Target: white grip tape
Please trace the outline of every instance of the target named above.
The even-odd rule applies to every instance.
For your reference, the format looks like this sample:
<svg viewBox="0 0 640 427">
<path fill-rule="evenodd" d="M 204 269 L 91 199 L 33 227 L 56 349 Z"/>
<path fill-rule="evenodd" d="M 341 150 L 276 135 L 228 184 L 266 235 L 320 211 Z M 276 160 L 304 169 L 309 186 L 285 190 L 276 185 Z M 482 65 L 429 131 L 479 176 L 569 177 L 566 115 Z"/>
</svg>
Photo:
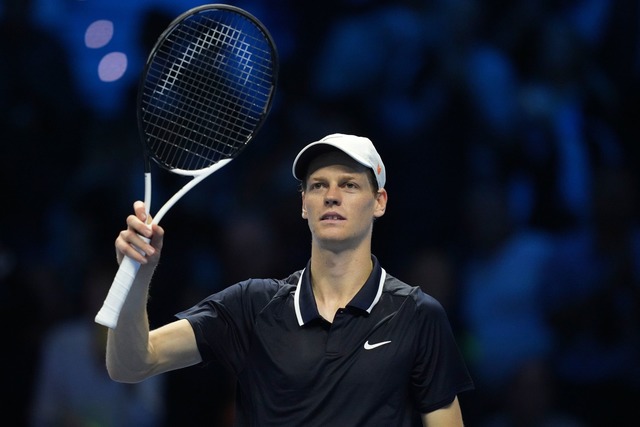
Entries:
<svg viewBox="0 0 640 427">
<path fill-rule="evenodd" d="M 117 326 L 119 315 L 141 264 L 125 255 L 120 265 L 103 305 L 95 318 L 95 322 L 102 325 L 113 329 Z"/>
</svg>

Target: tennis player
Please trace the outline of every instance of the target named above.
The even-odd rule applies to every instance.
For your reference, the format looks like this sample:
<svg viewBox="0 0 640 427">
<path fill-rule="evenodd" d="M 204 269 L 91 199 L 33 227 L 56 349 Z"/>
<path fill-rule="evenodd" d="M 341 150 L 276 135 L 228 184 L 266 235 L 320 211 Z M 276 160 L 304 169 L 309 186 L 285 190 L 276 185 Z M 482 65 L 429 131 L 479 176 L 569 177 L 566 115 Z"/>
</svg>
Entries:
<svg viewBox="0 0 640 427">
<path fill-rule="evenodd" d="M 408 285 L 385 271 L 371 251 L 373 221 L 384 215 L 388 198 L 385 187 L 386 171 L 381 158 L 369 138 L 334 133 L 303 148 L 293 162 L 293 176 L 301 182 L 301 216 L 307 221 L 311 234 L 311 256 L 306 266 L 284 279 L 249 279 L 212 295 L 177 316 L 177 320 L 150 332 L 147 314 L 148 288 L 162 249 L 164 231 L 160 226 L 146 227 L 143 202 L 136 202 L 126 230 L 121 232 L 114 243 L 119 261 L 125 254 L 142 264 L 123 308 L 117 327 L 109 332 L 106 358 L 109 375 L 117 381 L 134 383 L 167 371 L 218 360 L 237 375 L 236 426 L 378 426 L 382 427 L 419 425 L 452 427 L 464 425 L 457 395 L 474 387 L 441 304 L 417 287 Z M 148 245 L 139 235 L 152 239 Z"/>
</svg>

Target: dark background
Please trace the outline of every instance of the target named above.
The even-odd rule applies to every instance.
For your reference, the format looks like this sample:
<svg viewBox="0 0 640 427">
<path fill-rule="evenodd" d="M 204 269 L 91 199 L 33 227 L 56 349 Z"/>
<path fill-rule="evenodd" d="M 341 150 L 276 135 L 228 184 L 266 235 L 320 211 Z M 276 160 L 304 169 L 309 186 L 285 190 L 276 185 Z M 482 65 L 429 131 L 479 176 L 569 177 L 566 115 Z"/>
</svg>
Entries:
<svg viewBox="0 0 640 427">
<path fill-rule="evenodd" d="M 309 234 L 301 215 L 297 183 L 290 174 L 291 162 L 301 147 L 334 131 L 362 135 L 373 139 L 387 166 L 388 213 L 375 224 L 374 252 L 388 272 L 435 295 L 446 307 L 478 389 L 461 397 L 467 425 L 541 425 L 536 418 L 563 414 L 586 425 L 623 425 L 624 417 L 633 416 L 640 393 L 640 296 L 640 244 L 636 204 L 639 158 L 638 96 L 640 63 L 640 9 L 637 1 L 559 0 L 322 1 L 255 0 L 229 3 L 248 9 L 270 29 L 281 54 L 281 73 L 275 104 L 264 128 L 241 156 L 181 200 L 162 221 L 167 234 L 163 261 L 152 288 L 151 323 L 156 327 L 208 294 L 248 277 L 283 277 L 305 265 L 309 255 Z M 201 1 L 3 0 L 0 12 L 0 120 L 2 204 L 0 227 L 0 305 L 5 333 L 1 359 L 13 402 L 7 413 L 26 423 L 35 387 L 43 337 L 57 325 L 87 312 L 82 300 L 85 273 L 104 266 L 116 272 L 113 242 L 134 202 L 143 196 L 142 155 L 135 122 L 135 90 L 143 62 L 157 36 L 174 17 Z M 167 374 L 167 426 L 187 417 L 192 424 L 225 425 L 221 415 L 233 393 L 228 377 L 214 368 Z M 182 180 L 156 170 L 153 207 L 158 208 Z M 87 30 L 97 20 L 111 21 L 113 37 L 92 36 Z M 490 424 L 508 418 L 518 420 L 505 424 Z M 126 58 L 126 65 L 107 61 Z"/>
</svg>

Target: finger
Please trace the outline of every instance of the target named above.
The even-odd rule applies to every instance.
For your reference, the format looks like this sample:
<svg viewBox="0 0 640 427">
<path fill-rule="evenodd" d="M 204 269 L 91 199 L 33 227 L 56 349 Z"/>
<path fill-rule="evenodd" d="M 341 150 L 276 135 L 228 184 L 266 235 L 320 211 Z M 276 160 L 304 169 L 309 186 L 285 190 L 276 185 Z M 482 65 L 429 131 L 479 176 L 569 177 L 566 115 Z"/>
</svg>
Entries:
<svg viewBox="0 0 640 427">
<path fill-rule="evenodd" d="M 136 201 L 133 206 L 135 215 L 138 218 L 143 222 L 146 223 L 150 222 L 150 220 L 147 216 L 146 208 L 145 204 L 141 201 Z"/>
<path fill-rule="evenodd" d="M 126 230 L 121 232 L 115 242 L 116 254 L 116 258 L 119 264 L 121 262 L 124 256 L 126 256 L 142 264 L 148 263 L 143 249 L 138 248 L 132 241 L 131 235 L 137 236 L 136 234 Z M 143 243 L 139 243 L 142 247 L 145 243 L 138 235 L 138 239 Z"/>
<path fill-rule="evenodd" d="M 150 226 L 144 222 L 144 219 L 133 215 L 127 216 L 127 223 L 128 229 L 147 238 L 152 238 L 153 232 Z"/>
<path fill-rule="evenodd" d="M 157 249 L 151 244 L 149 239 L 144 238 L 138 234 L 130 231 L 124 231 L 121 235 L 119 246 L 124 254 L 133 259 L 141 263 L 145 264 L 150 260 L 148 259 L 157 253 Z"/>
<path fill-rule="evenodd" d="M 162 249 L 163 246 L 164 230 L 160 227 L 154 224 L 153 227 L 153 236 L 151 240 L 150 239 L 150 244 L 154 247 L 156 254 L 160 255 L 159 254 Z"/>
<path fill-rule="evenodd" d="M 151 227 L 152 234 L 151 243 L 156 249 L 161 249 L 163 241 L 164 233 L 164 229 L 160 226 L 154 223 Z"/>
<path fill-rule="evenodd" d="M 116 238 L 114 246 L 115 246 L 116 260 L 119 265 L 122 261 L 124 257 L 124 254 L 120 247 L 119 238 Z"/>
</svg>

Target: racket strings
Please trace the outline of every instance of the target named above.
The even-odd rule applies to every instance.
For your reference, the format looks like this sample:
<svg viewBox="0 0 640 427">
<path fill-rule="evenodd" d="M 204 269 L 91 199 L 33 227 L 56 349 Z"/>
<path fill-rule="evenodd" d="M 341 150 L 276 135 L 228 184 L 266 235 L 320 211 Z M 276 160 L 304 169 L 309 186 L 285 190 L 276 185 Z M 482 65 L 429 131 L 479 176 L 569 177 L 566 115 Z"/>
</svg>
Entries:
<svg viewBox="0 0 640 427">
<path fill-rule="evenodd" d="M 149 65 L 142 96 L 142 119 L 149 149 L 157 162 L 172 169 L 199 170 L 207 167 L 223 158 L 233 157 L 244 147 L 266 114 L 274 84 L 274 60 L 272 47 L 265 35 L 254 23 L 243 16 L 230 12 L 216 11 L 214 15 L 201 14 L 179 24 L 158 47 Z"/>
</svg>

